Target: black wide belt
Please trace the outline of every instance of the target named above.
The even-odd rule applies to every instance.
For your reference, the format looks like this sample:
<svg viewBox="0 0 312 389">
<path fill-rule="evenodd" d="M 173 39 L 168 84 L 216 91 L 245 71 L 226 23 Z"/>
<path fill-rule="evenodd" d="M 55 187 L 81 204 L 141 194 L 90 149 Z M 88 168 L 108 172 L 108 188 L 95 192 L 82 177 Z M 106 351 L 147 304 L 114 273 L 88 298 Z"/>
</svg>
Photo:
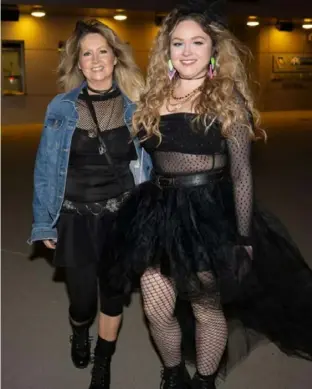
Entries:
<svg viewBox="0 0 312 389">
<path fill-rule="evenodd" d="M 217 171 L 213 170 L 215 171 L 194 174 L 177 176 L 166 176 L 155 174 L 152 179 L 153 183 L 160 187 L 186 187 L 201 186 L 206 185 L 210 183 L 214 183 L 221 180 L 224 175 L 224 171 Z"/>
</svg>

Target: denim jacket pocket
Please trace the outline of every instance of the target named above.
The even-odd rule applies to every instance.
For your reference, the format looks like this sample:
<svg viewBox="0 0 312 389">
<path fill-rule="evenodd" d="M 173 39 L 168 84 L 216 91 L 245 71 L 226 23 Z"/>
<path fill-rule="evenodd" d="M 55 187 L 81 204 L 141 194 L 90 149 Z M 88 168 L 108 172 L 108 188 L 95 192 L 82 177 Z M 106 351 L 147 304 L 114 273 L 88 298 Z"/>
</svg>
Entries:
<svg viewBox="0 0 312 389">
<path fill-rule="evenodd" d="M 64 118 L 60 116 L 50 115 L 49 115 L 46 120 L 44 124 L 45 126 L 46 127 L 53 130 L 59 130 L 62 126 L 64 122 Z"/>
</svg>

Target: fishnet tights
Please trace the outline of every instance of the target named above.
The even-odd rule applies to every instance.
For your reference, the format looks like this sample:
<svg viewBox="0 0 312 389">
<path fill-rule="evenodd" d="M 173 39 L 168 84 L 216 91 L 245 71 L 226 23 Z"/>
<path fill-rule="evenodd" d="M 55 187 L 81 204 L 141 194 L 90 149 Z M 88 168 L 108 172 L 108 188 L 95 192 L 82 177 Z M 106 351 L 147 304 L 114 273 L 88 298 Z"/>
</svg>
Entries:
<svg viewBox="0 0 312 389">
<path fill-rule="evenodd" d="M 212 298 L 203 298 L 198 302 L 192 304 L 194 315 L 196 319 L 196 362 L 199 373 L 203 375 L 211 375 L 217 370 L 227 342 L 227 325 L 220 303 L 220 299 L 217 294 Z M 211 272 L 201 272 L 199 277 L 203 284 L 210 287 L 215 286 L 215 280 Z"/>
<path fill-rule="evenodd" d="M 181 361 L 181 333 L 179 325 L 174 315 L 175 304 L 176 300 L 176 292 L 173 284 L 169 279 L 165 277 L 158 271 L 154 269 L 148 269 L 141 278 L 141 286 L 143 298 L 144 310 L 149 322 L 151 334 L 155 342 L 162 359 L 166 367 L 172 367 L 178 365 Z"/>
<path fill-rule="evenodd" d="M 143 275 L 141 279 L 141 285 L 143 297 L 144 309 L 146 315 L 149 321 L 151 334 L 166 367 L 172 367 L 178 365 L 181 361 L 181 331 L 177 320 L 174 316 L 174 312 L 176 300 L 176 293 L 175 288 L 171 280 L 164 276 L 157 269 L 148 269 Z M 195 303 L 191 303 L 196 321 L 196 347 L 197 369 L 201 375 L 211 375 L 217 370 L 227 342 L 227 325 L 217 296 L 213 299 L 203 298 Z M 211 273 L 204 272 L 199 275 L 202 282 L 207 285 L 215 282 Z"/>
</svg>

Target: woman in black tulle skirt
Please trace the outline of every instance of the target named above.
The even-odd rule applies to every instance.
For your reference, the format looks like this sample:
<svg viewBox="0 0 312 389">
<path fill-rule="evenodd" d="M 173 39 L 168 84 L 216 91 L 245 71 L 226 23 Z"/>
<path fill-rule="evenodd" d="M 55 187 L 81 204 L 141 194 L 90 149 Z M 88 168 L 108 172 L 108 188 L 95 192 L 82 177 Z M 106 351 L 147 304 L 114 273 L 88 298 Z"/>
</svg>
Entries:
<svg viewBox="0 0 312 389">
<path fill-rule="evenodd" d="M 130 294 L 140 280 L 145 312 L 149 322 L 151 333 L 164 364 L 162 389 L 215 388 L 215 376 L 220 369 L 233 364 L 249 350 L 245 346 L 262 337 L 268 338 L 288 354 L 312 359 L 312 273 L 285 229 L 276 217 L 258 208 L 254 201 L 250 154 L 251 143 L 256 138 L 254 122 L 257 122 L 257 115 L 246 79 L 246 73 L 240 56 L 245 50 L 212 12 L 193 5 L 188 7 L 179 7 L 172 11 L 165 20 L 157 38 L 148 69 L 147 84 L 134 118 L 134 128 L 153 161 L 154 175 L 152 180 L 137 187 L 120 210 L 112 232 L 111 262 L 106 262 L 112 270 L 109 280 L 102 278 L 102 287 L 110 287 L 114 293 Z M 195 318 L 196 374 L 191 380 L 185 367 L 181 350 L 182 330 L 187 327 L 191 314 Z M 240 343 L 235 343 L 236 355 L 233 360 L 230 348 L 233 334 L 243 328 Z"/>
</svg>

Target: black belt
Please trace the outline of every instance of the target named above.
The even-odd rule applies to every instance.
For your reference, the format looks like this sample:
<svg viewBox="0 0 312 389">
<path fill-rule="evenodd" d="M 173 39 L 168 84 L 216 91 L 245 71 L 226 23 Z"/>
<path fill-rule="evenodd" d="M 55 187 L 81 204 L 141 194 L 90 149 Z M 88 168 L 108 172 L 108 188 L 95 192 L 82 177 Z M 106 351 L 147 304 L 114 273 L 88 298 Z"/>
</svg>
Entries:
<svg viewBox="0 0 312 389">
<path fill-rule="evenodd" d="M 179 176 L 164 176 L 156 174 L 153 177 L 151 181 L 160 187 L 186 187 L 201 186 L 206 185 L 210 183 L 214 183 L 221 180 L 224 175 L 224 171 L 217 171 L 213 170 L 215 171 L 187 175 Z"/>
</svg>

